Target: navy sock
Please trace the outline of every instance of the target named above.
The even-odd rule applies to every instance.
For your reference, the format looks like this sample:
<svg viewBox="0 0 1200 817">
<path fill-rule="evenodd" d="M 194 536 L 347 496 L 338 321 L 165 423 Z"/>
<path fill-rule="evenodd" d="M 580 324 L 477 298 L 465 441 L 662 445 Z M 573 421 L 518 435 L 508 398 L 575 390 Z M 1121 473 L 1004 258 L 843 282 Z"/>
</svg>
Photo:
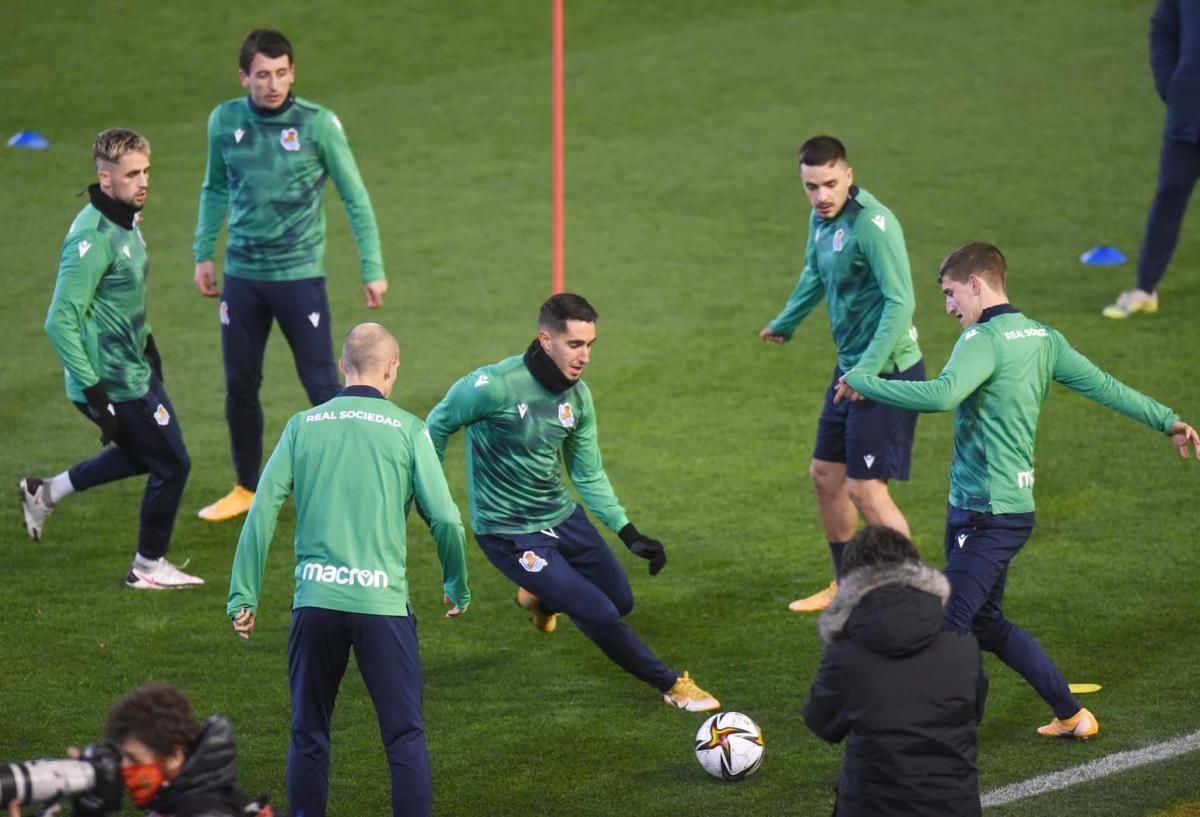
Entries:
<svg viewBox="0 0 1200 817">
<path fill-rule="evenodd" d="M 847 543 L 845 542 L 836 542 L 830 541 L 828 543 L 835 571 L 835 577 L 840 579 L 842 572 L 842 561 L 844 549 Z"/>
</svg>

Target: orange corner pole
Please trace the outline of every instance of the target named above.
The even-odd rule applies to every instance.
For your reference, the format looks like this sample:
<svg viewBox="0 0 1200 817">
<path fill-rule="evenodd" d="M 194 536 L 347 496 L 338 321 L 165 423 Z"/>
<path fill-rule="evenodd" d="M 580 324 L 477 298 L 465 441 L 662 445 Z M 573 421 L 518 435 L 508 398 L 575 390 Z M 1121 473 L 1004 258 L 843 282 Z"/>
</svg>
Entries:
<svg viewBox="0 0 1200 817">
<path fill-rule="evenodd" d="M 565 284 L 565 198 L 564 93 L 563 71 L 564 63 L 563 9 L 564 0 L 552 0 L 552 130 L 553 206 L 552 293 L 557 294 L 563 292 Z"/>
</svg>

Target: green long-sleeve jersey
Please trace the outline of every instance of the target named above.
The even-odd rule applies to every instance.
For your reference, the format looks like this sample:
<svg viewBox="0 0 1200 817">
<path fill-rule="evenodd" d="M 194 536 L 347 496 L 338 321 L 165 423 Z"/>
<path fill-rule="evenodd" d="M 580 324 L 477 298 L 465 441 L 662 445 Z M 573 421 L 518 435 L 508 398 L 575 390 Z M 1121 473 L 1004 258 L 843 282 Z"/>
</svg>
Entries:
<svg viewBox="0 0 1200 817">
<path fill-rule="evenodd" d="M 922 358 L 913 319 L 915 304 L 910 267 L 902 227 L 892 212 L 865 190 L 855 187 L 845 206 L 835 218 L 826 220 L 815 211 L 811 215 L 802 273 L 782 312 L 767 326 L 772 333 L 790 339 L 797 325 L 825 298 L 840 369 L 844 372 L 856 366 L 872 374 L 908 370 Z"/>
<path fill-rule="evenodd" d="M 519 355 L 474 371 L 458 381 L 425 420 L 439 458 L 444 455 L 448 437 L 465 425 L 469 505 L 473 531 L 480 534 L 524 533 L 555 527 L 571 515 L 577 507 L 561 477 L 562 464 L 587 507 L 610 529 L 617 532 L 630 521 L 617 499 L 602 465 L 598 443 L 595 411 L 590 390 L 581 379 L 558 395 L 546 389 L 533 376 Z"/>
<path fill-rule="evenodd" d="M 963 332 L 939 378 L 922 382 L 885 380 L 856 368 L 845 374 L 845 382 L 867 398 L 922 412 L 946 411 L 956 407 L 949 502 L 957 508 L 1001 514 L 1033 512 L 1034 446 L 1038 418 L 1052 383 L 1056 381 L 1090 399 L 1167 434 L 1179 417 L 1169 408 L 1119 382 L 1076 351 L 1058 331 L 1029 318 L 1007 305 L 985 309 L 983 320 Z"/>
<path fill-rule="evenodd" d="M 248 98 L 238 98 L 216 106 L 208 121 L 208 160 L 202 188 L 194 246 L 195 262 L 212 260 L 218 232 L 229 213 L 225 274 L 253 280 L 291 280 L 323 276 L 326 226 L 323 200 L 326 178 L 331 178 L 345 206 L 360 255 L 361 278 L 365 282 L 384 278 L 379 234 L 372 206 L 339 120 L 330 110 L 298 97 L 273 112 L 257 108 Z"/>
<path fill-rule="evenodd" d="M 149 266 L 144 240 L 135 220 L 128 229 L 109 218 L 93 203 L 84 207 L 72 223 L 61 250 L 56 284 L 44 328 L 64 368 L 67 397 L 76 402 L 85 402 L 83 389 L 101 383 L 112 401 L 126 401 L 140 398 L 149 389 L 151 370 L 143 354 L 150 329 L 146 319 L 146 288 Z M 104 194 L 92 191 L 93 201 Z"/>
<path fill-rule="evenodd" d="M 227 609 L 232 618 L 241 607 L 256 610 L 266 561 L 280 507 L 289 495 L 294 495 L 296 518 L 294 545 L 296 561 L 294 607 L 316 607 L 349 612 L 386 615 L 407 615 L 409 595 L 406 561 L 406 515 L 414 497 L 419 501 L 437 544 L 445 594 L 464 611 L 469 604 L 464 529 L 432 442 L 421 421 L 368 387 L 352 386 L 330 401 L 292 416 L 266 466 L 240 536 L 234 560 Z"/>
</svg>

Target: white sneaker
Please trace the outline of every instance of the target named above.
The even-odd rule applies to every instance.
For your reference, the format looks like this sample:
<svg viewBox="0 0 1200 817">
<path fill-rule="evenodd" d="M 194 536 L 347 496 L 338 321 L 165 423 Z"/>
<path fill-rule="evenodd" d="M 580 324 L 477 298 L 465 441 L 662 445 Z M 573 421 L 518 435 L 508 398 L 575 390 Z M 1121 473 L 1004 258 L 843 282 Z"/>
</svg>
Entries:
<svg viewBox="0 0 1200 817">
<path fill-rule="evenodd" d="M 19 496 L 22 506 L 25 526 L 28 536 L 35 541 L 41 541 L 45 522 L 54 509 L 47 504 L 49 497 L 49 485 L 40 478 L 32 477 L 27 477 L 19 480 Z"/>
<path fill-rule="evenodd" d="M 1114 319 L 1124 319 L 1135 313 L 1153 314 L 1157 312 L 1158 306 L 1157 294 L 1136 288 L 1132 290 L 1121 292 L 1114 303 L 1106 307 L 1102 312 L 1103 316 Z"/>
<path fill-rule="evenodd" d="M 176 566 L 162 557 L 155 562 L 153 568 L 148 570 L 138 566 L 136 562 L 132 565 L 125 579 L 125 584 L 130 587 L 138 589 L 167 590 L 178 589 L 206 584 L 200 577 L 184 573 L 181 567 L 187 567 L 187 561 L 181 566 Z"/>
</svg>

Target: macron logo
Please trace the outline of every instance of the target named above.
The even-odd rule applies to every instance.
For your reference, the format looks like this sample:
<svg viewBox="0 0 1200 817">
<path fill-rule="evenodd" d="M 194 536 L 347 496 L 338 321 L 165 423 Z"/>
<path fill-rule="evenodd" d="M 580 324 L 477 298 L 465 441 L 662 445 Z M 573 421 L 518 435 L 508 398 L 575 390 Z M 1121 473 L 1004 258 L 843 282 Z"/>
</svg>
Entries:
<svg viewBox="0 0 1200 817">
<path fill-rule="evenodd" d="M 886 226 L 885 217 L 881 214 L 872 217 L 872 222 L 881 232 L 886 230 Z"/>
<path fill-rule="evenodd" d="M 89 241 L 85 240 L 81 240 L 78 245 L 78 249 L 79 257 L 83 258 L 90 249 L 92 245 Z"/>
<path fill-rule="evenodd" d="M 974 337 L 979 334 L 979 330 L 975 329 L 970 329 L 963 337 L 963 341 L 968 340 Z"/>
<path fill-rule="evenodd" d="M 480 374 L 474 384 L 474 387 L 477 388 L 483 387 L 489 383 L 489 378 L 487 374 Z"/>
<path fill-rule="evenodd" d="M 244 129 L 238 128 L 234 133 L 235 143 L 240 144 L 244 135 Z"/>
<path fill-rule="evenodd" d="M 387 574 L 381 570 L 369 570 L 343 566 L 323 565 L 313 562 L 305 563 L 300 576 L 302 580 L 327 584 L 348 585 L 357 585 L 367 588 L 387 588 L 389 584 Z"/>
<path fill-rule="evenodd" d="M 956 538 L 958 545 L 962 550 L 968 537 L 968 534 L 958 534 Z"/>
<path fill-rule="evenodd" d="M 127 258 L 131 259 L 132 257 L 131 251 L 128 245 L 122 246 L 122 252 Z"/>
<path fill-rule="evenodd" d="M 519 403 L 518 406 L 519 416 L 523 419 L 526 415 L 528 407 L 526 403 Z"/>
<path fill-rule="evenodd" d="M 318 327 L 320 320 L 320 314 L 317 312 L 312 312 L 307 316 L 310 322 L 314 328 Z"/>
<path fill-rule="evenodd" d="M 872 468 L 873 464 L 875 461 L 875 456 L 868 454 L 863 457 L 865 463 L 868 469 Z"/>
</svg>

